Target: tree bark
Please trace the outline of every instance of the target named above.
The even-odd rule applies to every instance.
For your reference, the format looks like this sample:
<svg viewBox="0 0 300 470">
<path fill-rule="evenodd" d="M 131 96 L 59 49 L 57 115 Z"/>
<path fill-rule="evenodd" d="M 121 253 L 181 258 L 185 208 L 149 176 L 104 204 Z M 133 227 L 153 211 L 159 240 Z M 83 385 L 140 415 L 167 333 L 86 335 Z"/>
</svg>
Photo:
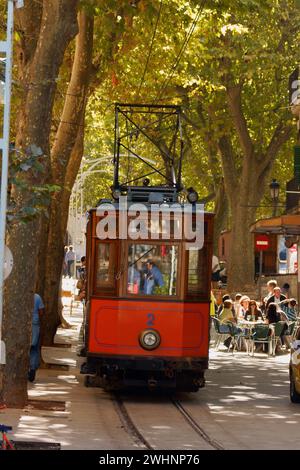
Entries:
<svg viewBox="0 0 300 470">
<path fill-rule="evenodd" d="M 254 221 L 256 209 L 244 207 L 237 195 L 235 204 L 232 208 L 232 226 L 231 231 L 232 239 L 230 256 L 228 270 L 228 280 L 229 278 L 228 288 L 230 292 L 244 291 L 247 292 L 253 290 L 254 284 L 254 252 L 253 233 L 250 232 L 250 228 Z"/>
<path fill-rule="evenodd" d="M 90 81 L 92 61 L 93 43 L 93 31 L 94 19 L 81 10 L 78 15 L 79 31 L 76 40 L 76 45 L 71 78 L 67 93 L 61 120 L 51 153 L 51 165 L 54 182 L 61 186 L 61 190 L 52 196 L 47 247 L 45 255 L 46 274 L 44 289 L 45 314 L 42 324 L 42 345 L 52 345 L 56 330 L 62 319 L 62 306 L 59 302 L 59 298 L 62 267 L 64 255 L 64 241 L 68 218 L 69 199 L 80 165 L 83 153 L 84 119 Z"/>
<path fill-rule="evenodd" d="M 283 144 L 288 140 L 291 135 L 293 128 L 282 121 L 279 122 L 267 147 L 264 151 L 260 148 L 256 148 L 250 136 L 245 117 L 243 113 L 241 96 L 242 90 L 241 85 L 227 85 L 227 97 L 229 109 L 242 152 L 242 169 L 237 169 L 237 163 L 238 159 L 234 151 L 230 135 L 223 135 L 219 140 L 219 150 L 221 155 L 226 193 L 230 204 L 232 240 L 228 272 L 228 287 L 229 291 L 242 290 L 248 290 L 254 287 L 254 260 L 253 235 L 250 231 L 251 226 L 255 221 L 256 210 L 264 194 L 267 181 L 274 161 Z"/>
<path fill-rule="evenodd" d="M 229 204 L 224 185 L 224 181 L 221 180 L 217 189 L 215 200 L 215 207 L 214 230 L 214 252 L 217 256 L 218 252 L 219 239 L 222 231 L 228 229 L 229 219 Z"/>
<path fill-rule="evenodd" d="M 24 74 L 26 80 L 24 98 L 20 120 L 18 124 L 16 147 L 24 152 L 27 147 L 33 145 L 41 150 L 40 164 L 44 167 L 42 172 L 29 170 L 21 176 L 28 189 L 23 192 L 13 187 L 12 194 L 17 204 L 17 209 L 21 210 L 29 204 L 32 196 L 31 192 L 34 185 L 41 185 L 47 180 L 50 166 L 49 151 L 49 139 L 52 111 L 56 88 L 56 81 L 66 47 L 77 32 L 76 12 L 78 0 L 44 0 L 40 27 L 37 41 L 30 47 L 30 59 L 26 63 Z M 6 343 L 7 354 L 5 366 L 1 368 L 0 377 L 2 399 L 6 402 L 7 406 L 18 407 L 23 407 L 27 399 L 27 375 L 29 359 L 33 298 L 36 286 L 37 258 L 39 249 L 40 217 L 36 217 L 32 222 L 15 225 L 9 234 L 7 240 L 14 257 L 15 268 L 5 284 L 4 309 L 3 338 Z M 35 1 L 28 15 L 27 23 L 35 15 Z M 25 162 L 27 157 L 24 153 Z"/>
</svg>

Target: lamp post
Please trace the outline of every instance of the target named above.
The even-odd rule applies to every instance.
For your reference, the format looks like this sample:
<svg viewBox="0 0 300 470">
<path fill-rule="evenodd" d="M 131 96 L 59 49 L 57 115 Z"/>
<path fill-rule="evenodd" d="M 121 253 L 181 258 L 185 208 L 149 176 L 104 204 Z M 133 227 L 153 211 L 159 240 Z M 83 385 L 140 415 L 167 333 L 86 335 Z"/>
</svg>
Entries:
<svg viewBox="0 0 300 470">
<path fill-rule="evenodd" d="M 1 166 L 1 181 L 0 204 L 0 364 L 6 364 L 6 357 L 5 344 L 2 338 L 3 302 L 4 273 L 5 259 L 5 243 L 6 221 L 7 198 L 8 176 L 9 154 L 10 120 L 11 98 L 12 71 L 13 53 L 13 40 L 14 18 L 14 7 L 21 8 L 24 6 L 23 0 L 7 0 L 7 16 L 6 41 L 0 41 L 0 53 L 5 56 L 2 60 L 2 68 L 5 61 L 5 71 L 2 69 L 1 80 L 2 83 L 1 88 L 4 93 L 2 99 L 2 103 L 4 106 L 2 128 L 2 138 L 0 138 L 0 152 L 2 157 Z"/>
<path fill-rule="evenodd" d="M 271 197 L 273 204 L 273 216 L 274 218 L 277 214 L 277 207 L 279 200 L 280 185 L 278 181 L 275 179 L 273 179 L 269 186 L 271 195 Z"/>
</svg>

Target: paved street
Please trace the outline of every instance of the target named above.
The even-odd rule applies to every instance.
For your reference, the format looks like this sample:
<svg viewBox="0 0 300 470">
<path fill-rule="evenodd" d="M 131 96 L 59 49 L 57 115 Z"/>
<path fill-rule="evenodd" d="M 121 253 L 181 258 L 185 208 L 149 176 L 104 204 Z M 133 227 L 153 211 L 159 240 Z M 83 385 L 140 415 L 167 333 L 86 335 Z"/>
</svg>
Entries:
<svg viewBox="0 0 300 470">
<path fill-rule="evenodd" d="M 233 356 L 229 353 L 211 351 L 210 369 L 207 375 L 207 387 L 196 395 L 185 396 L 182 401 L 196 419 L 201 422 L 207 433 L 211 435 L 227 449 L 300 449 L 300 406 L 291 404 L 289 399 L 288 354 L 268 359 L 264 354 L 258 354 L 253 358 L 248 356 L 244 353 L 237 353 Z"/>
</svg>

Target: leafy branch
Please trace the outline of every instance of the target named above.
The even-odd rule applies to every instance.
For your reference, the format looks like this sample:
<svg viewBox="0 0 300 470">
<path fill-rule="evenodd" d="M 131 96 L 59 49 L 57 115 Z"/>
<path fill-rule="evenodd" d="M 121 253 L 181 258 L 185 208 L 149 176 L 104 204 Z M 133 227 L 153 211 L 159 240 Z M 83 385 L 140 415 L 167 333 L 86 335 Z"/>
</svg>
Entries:
<svg viewBox="0 0 300 470">
<path fill-rule="evenodd" d="M 53 184 L 33 184 L 29 185 L 27 177 L 30 174 L 32 180 L 39 181 L 39 175 L 46 172 L 43 163 L 44 156 L 42 149 L 34 144 L 31 144 L 24 152 L 18 149 L 11 147 L 11 155 L 9 171 L 8 190 L 8 198 L 9 202 L 7 210 L 7 223 L 9 228 L 12 224 L 23 223 L 28 223 L 43 213 L 48 218 L 48 209 L 50 205 L 52 194 L 61 191 L 61 186 Z M 26 198 L 27 202 L 26 206 L 21 206 L 18 204 L 19 194 L 30 193 L 30 197 Z"/>
</svg>

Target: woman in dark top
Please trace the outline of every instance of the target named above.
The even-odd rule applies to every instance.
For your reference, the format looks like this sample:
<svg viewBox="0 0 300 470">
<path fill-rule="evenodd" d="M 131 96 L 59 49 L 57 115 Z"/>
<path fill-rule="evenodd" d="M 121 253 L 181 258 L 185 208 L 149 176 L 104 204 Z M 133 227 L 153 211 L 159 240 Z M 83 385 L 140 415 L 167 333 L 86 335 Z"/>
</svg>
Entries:
<svg viewBox="0 0 300 470">
<path fill-rule="evenodd" d="M 249 307 L 245 314 L 245 318 L 252 321 L 262 320 L 263 318 L 263 316 L 261 310 L 259 309 L 255 300 L 250 300 L 249 305 Z"/>
<path fill-rule="evenodd" d="M 269 324 L 273 324 L 276 323 L 281 320 L 281 316 L 277 309 L 277 304 L 275 303 L 270 303 L 267 309 L 266 318 L 266 319 Z"/>
</svg>

